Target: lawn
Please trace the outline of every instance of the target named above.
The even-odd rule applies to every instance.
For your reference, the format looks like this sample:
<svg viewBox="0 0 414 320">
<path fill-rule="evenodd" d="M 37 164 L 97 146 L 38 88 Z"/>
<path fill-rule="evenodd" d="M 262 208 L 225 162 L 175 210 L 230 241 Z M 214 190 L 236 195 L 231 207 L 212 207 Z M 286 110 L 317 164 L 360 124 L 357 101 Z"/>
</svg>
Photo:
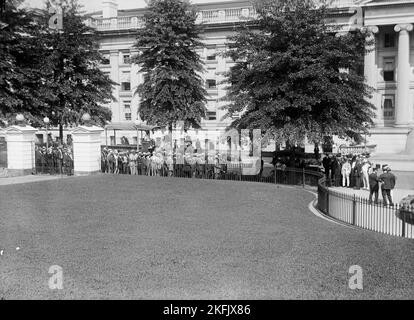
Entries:
<svg viewBox="0 0 414 320">
<path fill-rule="evenodd" d="M 9 299 L 200 299 L 253 299 L 386 298 L 414 299 L 413 241 L 340 226 L 315 216 L 308 210 L 308 204 L 314 199 L 313 195 L 303 190 L 258 183 L 153 177 L 98 175 L 0 187 L 0 250 L 4 250 L 0 258 L 0 298 Z M 352 264 L 362 266 L 364 289 L 355 291 L 348 288 L 349 268 Z M 63 268 L 63 290 L 48 289 L 49 269 L 53 264 Z"/>
</svg>

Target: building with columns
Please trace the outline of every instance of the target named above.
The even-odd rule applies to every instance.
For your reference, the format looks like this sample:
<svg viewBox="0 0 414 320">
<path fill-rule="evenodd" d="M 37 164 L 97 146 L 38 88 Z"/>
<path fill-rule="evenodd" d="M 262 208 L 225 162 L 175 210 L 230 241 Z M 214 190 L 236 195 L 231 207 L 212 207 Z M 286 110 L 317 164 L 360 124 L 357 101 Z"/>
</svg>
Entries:
<svg viewBox="0 0 414 320">
<path fill-rule="evenodd" d="M 412 69 L 414 62 L 413 38 L 414 8 L 414 0 L 333 0 L 331 6 L 331 15 L 335 22 L 342 27 L 342 32 L 348 32 L 356 28 L 370 28 L 376 43 L 365 57 L 364 71 L 367 83 L 375 89 L 371 99 L 376 108 L 375 124 L 370 130 L 370 134 L 367 138 L 369 144 L 376 145 L 375 154 L 414 153 L 407 145 L 407 141 L 412 141 L 414 122 L 414 77 Z M 130 63 L 130 59 L 136 52 L 132 47 L 135 40 L 135 30 L 142 26 L 145 7 L 129 10 L 118 10 L 116 0 L 102 0 L 103 11 L 91 13 L 87 23 L 98 30 L 100 35 L 100 49 L 106 58 L 101 69 L 120 85 L 113 88 L 116 101 L 111 104 L 113 122 L 127 122 L 136 120 L 139 106 L 139 97 L 134 93 L 137 87 L 143 80 L 143 76 L 136 65 Z M 226 127 L 231 119 L 223 120 L 224 111 L 219 109 L 222 104 L 219 100 L 226 92 L 220 82 L 223 78 L 223 73 L 231 67 L 233 62 L 219 55 L 226 50 L 226 39 L 233 32 L 235 24 L 243 20 L 252 18 L 255 14 L 249 1 L 236 0 L 224 2 L 208 3 L 195 2 L 199 11 L 197 22 L 205 24 L 205 30 L 201 36 L 206 47 L 198 51 L 205 63 L 204 79 L 208 94 L 207 117 L 202 124 L 203 128 L 217 129 Z M 136 133 L 130 132 L 129 137 L 133 144 L 136 140 Z M 115 137 L 110 136 L 112 144 Z"/>
</svg>

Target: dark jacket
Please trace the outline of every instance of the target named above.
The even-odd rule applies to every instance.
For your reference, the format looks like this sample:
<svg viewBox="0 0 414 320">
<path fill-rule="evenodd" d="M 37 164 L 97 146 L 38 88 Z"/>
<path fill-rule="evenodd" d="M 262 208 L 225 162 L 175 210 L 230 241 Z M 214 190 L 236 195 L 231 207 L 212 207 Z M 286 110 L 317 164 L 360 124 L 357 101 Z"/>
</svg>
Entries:
<svg viewBox="0 0 414 320">
<path fill-rule="evenodd" d="M 354 168 L 353 170 L 354 176 L 359 177 L 362 175 L 362 164 L 360 163 L 356 163 Z"/>
<path fill-rule="evenodd" d="M 330 170 L 331 168 L 331 164 L 332 162 L 330 158 L 328 157 L 324 157 L 322 161 L 323 166 L 325 169 L 326 171 L 326 169 Z"/>
<path fill-rule="evenodd" d="M 396 181 L 396 179 L 394 175 L 390 172 L 387 172 L 380 175 L 379 179 L 383 184 L 381 188 L 384 189 L 388 190 L 389 189 L 394 189 Z"/>
<path fill-rule="evenodd" d="M 378 187 L 379 181 L 379 179 L 376 173 L 371 173 L 369 176 L 369 183 L 370 189 L 374 189 L 373 190 L 378 188 L 379 186 Z"/>
</svg>

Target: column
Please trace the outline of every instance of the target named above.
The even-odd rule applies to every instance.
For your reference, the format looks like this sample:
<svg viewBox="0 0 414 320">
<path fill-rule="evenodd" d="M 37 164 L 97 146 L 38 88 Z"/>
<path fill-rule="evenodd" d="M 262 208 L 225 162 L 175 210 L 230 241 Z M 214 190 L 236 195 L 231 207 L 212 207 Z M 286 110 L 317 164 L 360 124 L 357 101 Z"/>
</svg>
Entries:
<svg viewBox="0 0 414 320">
<path fill-rule="evenodd" d="M 78 127 L 71 132 L 73 139 L 74 175 L 88 175 L 92 174 L 99 173 L 101 168 L 101 135 L 104 130 L 99 127 L 86 124 L 86 125 Z"/>
<path fill-rule="evenodd" d="M 38 130 L 28 125 L 19 125 L 8 127 L 5 131 L 7 146 L 7 153 L 8 175 L 13 176 L 28 175 L 32 174 L 34 170 L 35 154 L 34 149 L 35 133 Z"/>
<path fill-rule="evenodd" d="M 409 103 L 410 99 L 409 94 L 410 68 L 409 56 L 410 52 L 409 39 L 409 32 L 413 30 L 413 24 L 399 24 L 394 27 L 395 31 L 399 33 L 398 42 L 398 61 L 397 84 L 397 94 L 395 114 L 395 126 L 407 126 L 409 121 Z"/>
<path fill-rule="evenodd" d="M 139 73 L 140 73 L 140 68 L 138 64 L 132 63 L 131 66 L 131 75 L 130 79 L 131 83 L 132 99 L 131 104 L 132 120 L 138 119 L 138 107 L 139 109 L 140 98 L 138 94 L 136 93 L 137 87 L 141 84 L 140 79 L 141 77 Z M 131 50 L 130 53 L 131 57 L 136 55 L 137 53 L 138 55 L 138 50 Z"/>
<path fill-rule="evenodd" d="M 382 119 L 381 112 L 381 106 L 375 105 L 375 99 L 374 95 L 377 88 L 377 78 L 376 55 L 376 50 L 375 35 L 379 30 L 377 26 L 369 26 L 365 29 L 368 33 L 366 39 L 367 43 L 366 47 L 366 51 L 364 59 L 364 74 L 366 83 L 369 87 L 373 88 L 374 91 L 371 92 L 372 97 L 368 99 L 369 102 L 376 106 L 376 117 L 375 122 L 378 123 Z"/>
<path fill-rule="evenodd" d="M 119 70 L 120 54 L 118 50 L 111 50 L 110 53 L 111 78 L 115 82 L 120 84 Z M 116 122 L 121 120 L 120 111 L 119 96 L 120 86 L 113 86 L 113 94 L 116 100 L 111 102 L 112 116 L 112 122 Z"/>
</svg>

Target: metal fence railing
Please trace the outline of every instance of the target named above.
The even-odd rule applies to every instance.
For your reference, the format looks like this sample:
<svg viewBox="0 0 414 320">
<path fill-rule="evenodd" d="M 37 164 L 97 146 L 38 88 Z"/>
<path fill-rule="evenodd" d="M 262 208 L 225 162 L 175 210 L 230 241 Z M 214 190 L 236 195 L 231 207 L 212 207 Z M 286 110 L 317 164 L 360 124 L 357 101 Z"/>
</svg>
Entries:
<svg viewBox="0 0 414 320">
<path fill-rule="evenodd" d="M 414 206 L 403 205 L 396 203 L 389 205 L 384 205 L 382 202 L 374 203 L 365 198 L 354 195 L 346 194 L 329 189 L 325 184 L 325 176 L 319 180 L 318 187 L 318 208 L 326 215 L 334 219 L 353 226 L 368 230 L 384 233 L 389 235 L 409 238 L 414 239 Z"/>
<path fill-rule="evenodd" d="M 163 164 L 157 165 L 145 163 L 142 159 L 137 160 L 135 164 L 124 162 L 118 158 L 117 162 L 111 166 L 104 161 L 102 167 L 102 172 L 121 174 L 129 174 L 153 176 L 168 176 L 180 178 L 210 179 L 268 183 L 275 184 L 293 185 L 305 187 L 317 187 L 322 174 L 316 171 L 310 170 L 306 170 L 303 168 L 278 168 L 273 167 L 269 170 L 263 171 L 255 175 L 246 175 L 242 174 L 242 169 L 241 165 L 232 163 L 216 165 L 212 164 L 175 164 L 169 168 L 167 164 Z"/>
</svg>

